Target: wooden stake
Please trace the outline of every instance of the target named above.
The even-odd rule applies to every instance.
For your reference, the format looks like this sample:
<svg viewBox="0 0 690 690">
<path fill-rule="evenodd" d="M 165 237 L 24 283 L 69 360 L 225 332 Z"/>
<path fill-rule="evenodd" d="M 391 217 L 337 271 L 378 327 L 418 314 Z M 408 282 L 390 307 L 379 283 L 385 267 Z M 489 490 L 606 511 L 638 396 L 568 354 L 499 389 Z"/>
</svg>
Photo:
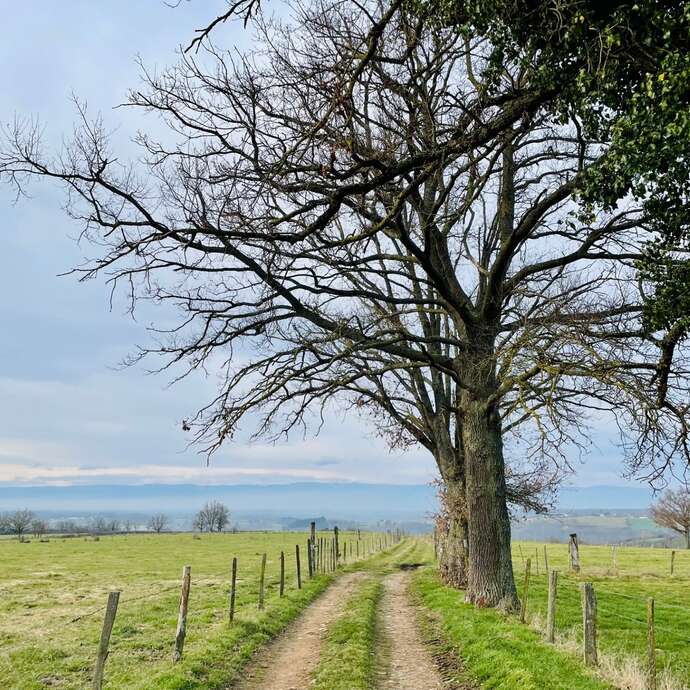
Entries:
<svg viewBox="0 0 690 690">
<path fill-rule="evenodd" d="M 334 528 L 334 559 L 336 566 L 340 558 L 339 537 L 339 530 L 336 525 Z"/>
<path fill-rule="evenodd" d="M 657 690 L 656 673 L 655 633 L 654 630 L 654 614 L 655 612 L 654 599 L 650 598 L 647 602 L 647 667 L 646 690 Z"/>
<path fill-rule="evenodd" d="M 583 642 L 584 654 L 584 661 L 587 666 L 594 666 L 598 665 L 597 641 L 597 603 L 594 589 L 592 583 L 583 583 L 581 587 L 583 619 L 583 628 L 584 638 Z"/>
<path fill-rule="evenodd" d="M 614 571 L 617 570 L 617 547 L 615 544 L 612 548 L 612 567 Z"/>
<path fill-rule="evenodd" d="M 230 594 L 230 599 L 229 620 L 231 624 L 234 619 L 235 608 L 236 592 L 237 568 L 237 559 L 238 558 L 234 557 L 232 563 L 231 589 Z"/>
<path fill-rule="evenodd" d="M 313 570 L 313 555 L 311 547 L 311 543 L 310 540 L 307 540 L 307 546 L 308 568 L 308 574 L 310 579 L 313 578 L 314 573 Z"/>
<path fill-rule="evenodd" d="M 523 552 L 520 544 L 518 544 L 518 547 L 522 562 L 524 568 L 525 564 L 525 560 Z"/>
<path fill-rule="evenodd" d="M 259 596 L 259 601 L 258 605 L 259 609 L 264 609 L 265 581 L 265 575 L 267 555 L 265 552 L 262 556 L 260 573 Z"/>
<path fill-rule="evenodd" d="M 526 562 L 525 574 L 523 590 L 523 596 L 521 604 L 520 619 L 522 623 L 526 623 L 526 617 L 528 597 L 529 586 L 531 566 L 531 559 L 528 558 Z"/>
<path fill-rule="evenodd" d="M 285 560 L 284 553 L 285 552 L 281 551 L 280 556 L 280 577 L 279 594 L 280 598 L 284 596 L 285 574 Z"/>
<path fill-rule="evenodd" d="M 545 544 L 543 548 L 544 554 L 544 561 L 545 573 L 549 572 L 548 562 L 547 547 Z"/>
<path fill-rule="evenodd" d="M 106 608 L 102 629 L 98 650 L 96 664 L 93 679 L 93 690 L 101 690 L 103 682 L 105 664 L 109 653 L 109 642 L 117 611 L 120 593 L 119 591 L 113 591 L 109 593 Z"/>
<path fill-rule="evenodd" d="M 300 552 L 299 545 L 296 545 L 295 549 L 296 551 L 296 563 L 297 579 L 297 583 L 298 589 L 302 589 L 301 573 L 300 556 Z"/>
<path fill-rule="evenodd" d="M 191 582 L 191 566 L 187 565 L 183 566 L 182 586 L 179 606 L 178 619 L 175 640 L 175 648 L 173 654 L 173 662 L 178 662 L 182 657 L 186 632 L 188 604 Z"/>
<path fill-rule="evenodd" d="M 579 550 L 578 542 L 577 535 L 578 534 L 574 533 L 569 535 L 569 559 L 570 569 L 575 572 L 580 572 Z"/>
<path fill-rule="evenodd" d="M 558 573 L 555 569 L 549 572 L 548 596 L 547 613 L 547 626 L 546 633 L 547 641 L 551 643 L 555 642 L 556 603 L 557 595 L 557 583 Z"/>
<path fill-rule="evenodd" d="M 672 549 L 671 556 L 671 561 L 670 574 L 674 576 L 675 563 L 675 559 L 676 551 Z"/>
</svg>

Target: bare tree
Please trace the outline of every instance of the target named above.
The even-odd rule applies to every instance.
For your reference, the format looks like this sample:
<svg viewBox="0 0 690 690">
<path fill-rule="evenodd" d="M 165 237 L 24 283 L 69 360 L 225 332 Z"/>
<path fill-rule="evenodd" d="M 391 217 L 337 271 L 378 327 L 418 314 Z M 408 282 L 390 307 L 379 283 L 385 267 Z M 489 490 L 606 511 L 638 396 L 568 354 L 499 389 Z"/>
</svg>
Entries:
<svg viewBox="0 0 690 690">
<path fill-rule="evenodd" d="M 657 502 L 651 506 L 650 513 L 653 520 L 658 524 L 679 533 L 683 535 L 685 539 L 686 548 L 690 550 L 690 492 L 686 489 L 682 488 L 677 490 L 667 490 Z"/>
<path fill-rule="evenodd" d="M 111 150 L 104 126 L 85 117 L 72 146 L 55 159 L 42 154 L 37 127 L 18 124 L 9 131 L 0 171 L 20 187 L 26 174 L 57 178 L 69 187 L 68 210 L 103 253 L 80 272 L 84 279 L 103 273 L 131 290 L 131 297 L 178 304 L 184 317 L 163 342 L 142 352 L 163 354 L 167 366 L 203 367 L 215 353 L 224 358 L 225 379 L 217 397 L 186 424 L 210 453 L 231 437 L 244 417 L 260 418 L 255 434 L 278 437 L 307 424 L 309 412 L 340 403 L 376 417 L 393 444 L 419 443 L 431 450 L 456 511 L 457 568 L 467 559 L 467 596 L 479 605 L 515 606 L 508 506 L 512 475 L 517 502 L 534 501 L 540 490 L 529 457 L 551 460 L 550 478 L 571 470 L 564 448 L 581 448 L 590 431 L 586 414 L 612 414 L 621 427 L 630 472 L 656 479 L 679 457 L 688 457 L 686 410 L 689 374 L 681 364 L 686 346 L 676 332 L 649 333 L 642 319 L 645 286 L 635 271 L 649 234 L 643 210 L 626 199 L 594 213 L 581 207 L 576 193 L 589 171 L 606 160 L 607 148 L 575 115 L 554 114 L 555 91 L 539 87 L 538 65 L 503 63 L 487 42 L 410 13 L 402 3 L 346 2 L 296 5 L 288 24 L 255 16 L 259 45 L 240 59 L 206 46 L 203 64 L 189 53 L 167 73 L 146 74 L 146 86 L 131 93 L 130 105 L 157 113 L 173 135 L 162 141 L 141 133 L 145 167 L 125 166 Z M 199 529 L 213 526 L 200 512 Z M 232 357 L 241 344 L 243 359 Z"/>
<path fill-rule="evenodd" d="M 169 519 L 167 515 L 160 513 L 152 515 L 148 523 L 148 529 L 154 532 L 159 533 L 166 529 L 169 523 Z"/>
<path fill-rule="evenodd" d="M 30 526 L 32 534 L 37 538 L 42 538 L 46 533 L 48 529 L 48 524 L 45 520 L 36 518 L 32 520 Z"/>
<path fill-rule="evenodd" d="M 27 509 L 21 509 L 7 515 L 6 518 L 6 522 L 7 528 L 10 533 L 14 534 L 21 540 L 26 532 L 30 527 L 35 518 L 35 516 L 33 512 Z"/>
<path fill-rule="evenodd" d="M 223 503 L 214 500 L 206 503 L 194 518 L 194 527 L 200 531 L 221 532 L 229 524 L 230 514 L 229 509 Z"/>
</svg>

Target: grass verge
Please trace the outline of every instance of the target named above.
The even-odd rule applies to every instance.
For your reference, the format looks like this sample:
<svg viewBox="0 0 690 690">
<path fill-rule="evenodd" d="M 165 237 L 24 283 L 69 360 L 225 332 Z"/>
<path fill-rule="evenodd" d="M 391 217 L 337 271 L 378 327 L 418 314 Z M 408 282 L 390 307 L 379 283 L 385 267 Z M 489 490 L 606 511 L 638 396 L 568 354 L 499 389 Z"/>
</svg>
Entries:
<svg viewBox="0 0 690 690">
<path fill-rule="evenodd" d="M 485 690 L 545 690 L 609 690 L 612 686 L 593 676 L 574 658 L 543 642 L 538 633 L 514 620 L 490 609 L 478 609 L 464 603 L 462 592 L 442 585 L 435 573 L 425 568 L 414 575 L 413 590 L 423 604 L 439 622 L 439 629 L 444 639 L 460 657 L 467 674 Z"/>
<path fill-rule="evenodd" d="M 313 681 L 312 690 L 368 690 L 373 687 L 375 660 L 376 612 L 382 591 L 382 585 L 379 578 L 365 582 L 345 603 L 345 612 L 330 626 Z"/>
</svg>

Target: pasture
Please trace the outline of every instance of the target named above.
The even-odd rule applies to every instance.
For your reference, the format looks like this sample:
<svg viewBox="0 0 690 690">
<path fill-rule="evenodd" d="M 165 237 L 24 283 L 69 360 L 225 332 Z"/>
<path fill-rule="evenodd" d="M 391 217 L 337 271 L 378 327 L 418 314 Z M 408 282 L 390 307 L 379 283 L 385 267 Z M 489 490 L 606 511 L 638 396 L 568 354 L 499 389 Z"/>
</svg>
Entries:
<svg viewBox="0 0 690 690">
<path fill-rule="evenodd" d="M 296 616 L 332 579 L 331 573 L 308 579 L 306 559 L 307 533 L 261 533 L 205 534 L 199 536 L 188 534 L 130 535 L 93 538 L 55 538 L 27 543 L 6 539 L 0 541 L 0 675 L 6 688 L 36 690 L 57 686 L 62 690 L 78 690 L 89 686 L 103 619 L 103 610 L 109 590 L 122 590 L 107 663 L 105 688 L 132 689 L 214 688 L 231 678 L 252 652 Z M 188 563 L 193 569 L 184 657 L 177 665 L 172 663 L 182 568 Z M 235 623 L 228 625 L 228 598 L 232 557 L 239 558 Z M 261 554 L 267 553 L 265 609 L 257 609 Z M 302 546 L 302 590 L 296 588 L 295 544 Z M 285 597 L 278 597 L 280 551 L 285 551 Z M 372 536 L 362 533 L 361 551 L 374 546 Z M 343 532 L 340 541 L 354 543 L 354 535 Z"/>
<path fill-rule="evenodd" d="M 513 555 L 518 587 L 523 581 L 525 559 L 531 558 L 531 574 L 529 592 L 528 615 L 536 627 L 542 627 L 546 619 L 547 583 L 544 566 L 544 547 L 546 547 L 549 568 L 559 570 L 556 627 L 562 644 L 578 650 L 582 634 L 582 622 L 580 584 L 589 581 L 595 586 L 598 614 L 598 641 L 604 665 L 613 665 L 612 675 L 623 685 L 625 673 L 632 676 L 639 672 L 647 653 L 647 600 L 653 597 L 655 604 L 655 645 L 660 676 L 669 675 L 674 677 L 678 687 L 687 687 L 690 677 L 690 551 L 676 550 L 671 576 L 672 550 L 663 548 L 641 548 L 580 545 L 581 571 L 577 574 L 569 572 L 567 546 L 563 544 L 539 544 L 523 542 L 514 544 Z"/>
<path fill-rule="evenodd" d="M 111 642 L 104 687 L 131 690 L 185 690 L 225 688 L 236 679 L 248 677 L 243 671 L 251 656 L 300 614 L 338 574 L 329 571 L 309 579 L 304 554 L 302 562 L 302 590 L 296 584 L 295 544 L 306 547 L 307 533 L 243 533 L 235 534 L 171 534 L 37 540 L 24 544 L 14 540 L 0 540 L 0 676 L 5 687 L 24 690 L 89 688 L 108 591 L 122 590 Z M 432 565 L 433 551 L 429 540 L 407 540 L 382 553 L 377 553 L 379 536 L 362 533 L 359 561 L 352 558 L 356 535 L 341 532 L 341 546 L 347 542 L 350 556 L 345 571 L 361 571 L 359 580 L 351 580 L 349 593 L 335 591 L 322 649 L 316 655 L 310 679 L 321 690 L 372 690 L 384 669 L 399 663 L 395 645 L 381 637 L 383 629 L 396 636 L 389 589 L 382 602 L 382 582 L 389 588 L 402 564 L 416 563 L 423 567 L 406 575 L 427 641 L 445 660 L 458 659 L 443 669 L 450 686 L 512 690 L 602 690 L 609 688 L 644 690 L 647 646 L 646 600 L 654 597 L 659 690 L 686 690 L 690 673 L 690 553 L 677 550 L 671 575 L 671 550 L 580 545 L 581 573 L 569 572 L 567 545 L 516 541 L 513 550 L 516 579 L 522 597 L 526 559 L 531 563 L 526 625 L 515 616 L 465 605 L 462 592 L 441 585 Z M 589 669 L 583 664 L 580 584 L 593 583 L 598 601 L 599 667 Z M 182 565 L 193 566 L 187 634 L 182 661 L 172 663 Z M 556 617 L 556 644 L 548 644 L 544 635 L 548 599 L 544 548 L 549 568 L 559 571 Z M 235 622 L 227 621 L 232 557 L 239 559 Z M 267 553 L 265 609 L 258 608 L 260 562 Z M 285 597 L 279 597 L 280 551 L 285 552 Z"/>
</svg>

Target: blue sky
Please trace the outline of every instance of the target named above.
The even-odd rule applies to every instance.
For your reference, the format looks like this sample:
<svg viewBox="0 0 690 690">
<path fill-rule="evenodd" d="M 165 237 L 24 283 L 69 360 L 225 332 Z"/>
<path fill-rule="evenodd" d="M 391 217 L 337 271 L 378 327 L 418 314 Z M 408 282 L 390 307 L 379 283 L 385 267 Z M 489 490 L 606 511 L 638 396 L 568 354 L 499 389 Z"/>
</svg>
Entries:
<svg viewBox="0 0 690 690">
<path fill-rule="evenodd" d="M 180 430 L 180 422 L 209 399 L 214 389 L 214 380 L 195 376 L 169 389 L 166 377 L 148 375 L 141 369 L 118 370 L 118 363 L 139 343 L 147 342 L 146 323 L 165 314 L 140 314 L 134 322 L 119 304 L 109 311 L 107 286 L 97 280 L 84 284 L 57 275 L 78 264 L 90 250 L 74 240 L 80 229 L 61 212 L 62 190 L 38 183 L 30 186 L 31 197 L 14 204 L 11 190 L 0 187 L 0 230 L 4 242 L 0 285 L 0 484 L 41 484 L 169 482 L 212 483 L 319 480 L 344 480 L 409 483 L 427 482 L 434 474 L 433 459 L 421 450 L 392 454 L 358 418 L 333 415 L 317 438 L 296 437 L 281 445 L 234 443 L 216 454 L 209 468 L 196 450 L 186 448 L 187 438 Z M 0 44 L 0 118 L 6 123 L 16 115 L 37 115 L 45 128 L 45 143 L 57 148 L 75 120 L 72 93 L 88 102 L 90 113 L 102 112 L 107 125 L 118 128 L 117 137 L 125 142 L 138 126 L 128 110 L 112 110 L 138 80 L 137 54 L 149 68 L 174 62 L 177 48 L 188 42 L 194 31 L 226 6 L 221 0 L 193 0 L 172 8 L 160 0 L 146 0 L 136 3 L 117 0 L 68 0 L 58 3 L 31 1 L 3 4 L 4 41 Z M 596 445 L 574 482 L 580 485 L 621 484 L 619 455 L 603 424 L 595 435 Z M 216 37 L 224 44 L 246 45 L 250 37 L 239 25 L 225 27 Z"/>
</svg>

